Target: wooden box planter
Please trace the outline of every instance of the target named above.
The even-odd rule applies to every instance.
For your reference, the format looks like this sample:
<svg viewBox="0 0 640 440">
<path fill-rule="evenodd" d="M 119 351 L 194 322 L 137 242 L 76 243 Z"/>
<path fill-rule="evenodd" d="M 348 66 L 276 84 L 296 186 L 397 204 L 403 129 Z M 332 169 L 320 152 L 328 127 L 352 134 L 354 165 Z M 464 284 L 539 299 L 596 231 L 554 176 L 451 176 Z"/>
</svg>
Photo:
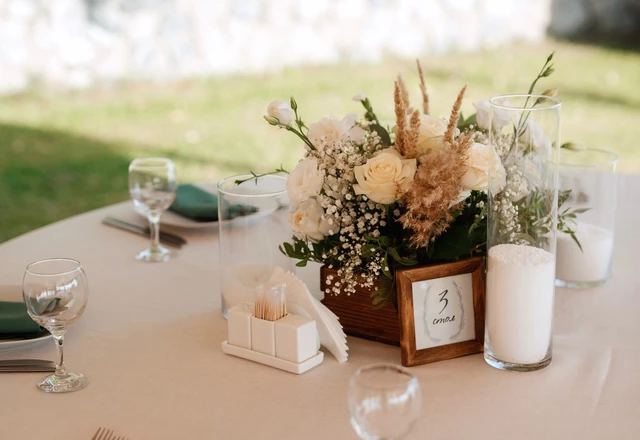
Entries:
<svg viewBox="0 0 640 440">
<path fill-rule="evenodd" d="M 400 346 L 400 327 L 398 313 L 392 305 L 388 305 L 380 309 L 373 308 L 371 295 L 372 289 L 357 289 L 355 293 L 350 295 L 343 294 L 337 295 L 324 294 L 323 304 L 335 313 L 339 318 L 344 330 L 347 335 L 363 338 L 396 346 Z M 336 269 L 332 269 L 322 266 L 320 274 L 321 288 L 323 294 L 327 287 L 326 281 L 327 275 L 334 274 L 334 279 L 338 278 Z"/>
</svg>

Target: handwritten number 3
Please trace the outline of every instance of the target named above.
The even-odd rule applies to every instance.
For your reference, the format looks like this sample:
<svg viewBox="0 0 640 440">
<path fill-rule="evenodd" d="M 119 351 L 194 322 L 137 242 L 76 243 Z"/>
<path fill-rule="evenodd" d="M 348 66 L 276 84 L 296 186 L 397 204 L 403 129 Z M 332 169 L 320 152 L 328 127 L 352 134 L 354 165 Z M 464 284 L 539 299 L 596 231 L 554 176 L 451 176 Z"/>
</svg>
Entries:
<svg viewBox="0 0 640 440">
<path fill-rule="evenodd" d="M 446 290 L 439 294 L 440 298 L 439 302 L 445 301 L 445 304 L 442 309 L 439 313 L 440 314 L 445 310 L 448 305 L 448 300 L 446 297 L 447 292 L 448 294 L 448 290 Z"/>
</svg>

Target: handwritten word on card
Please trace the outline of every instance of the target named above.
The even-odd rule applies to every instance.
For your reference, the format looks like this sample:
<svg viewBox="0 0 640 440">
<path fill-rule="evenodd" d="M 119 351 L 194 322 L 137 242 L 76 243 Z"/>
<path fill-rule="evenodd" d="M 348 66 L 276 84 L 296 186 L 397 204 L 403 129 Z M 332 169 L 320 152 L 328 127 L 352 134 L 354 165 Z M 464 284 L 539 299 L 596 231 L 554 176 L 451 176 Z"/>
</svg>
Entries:
<svg viewBox="0 0 640 440">
<path fill-rule="evenodd" d="M 412 284 L 414 310 L 416 349 L 418 350 L 471 340 L 475 339 L 475 327 L 473 303 L 472 275 L 468 273 L 459 275 L 416 282 Z"/>
</svg>

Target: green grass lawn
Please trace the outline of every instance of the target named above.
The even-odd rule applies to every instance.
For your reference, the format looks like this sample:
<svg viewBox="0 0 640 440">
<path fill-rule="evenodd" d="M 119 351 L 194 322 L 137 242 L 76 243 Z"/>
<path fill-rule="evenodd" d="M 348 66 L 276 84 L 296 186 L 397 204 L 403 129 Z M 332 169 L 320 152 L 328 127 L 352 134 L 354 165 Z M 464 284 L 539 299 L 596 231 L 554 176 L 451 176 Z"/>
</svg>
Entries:
<svg viewBox="0 0 640 440">
<path fill-rule="evenodd" d="M 225 176 L 250 170 L 269 171 L 280 165 L 290 170 L 302 155 L 302 146 L 293 135 L 270 126 L 261 118 L 269 101 L 295 96 L 303 119 L 308 123 L 328 114 L 340 116 L 350 112 L 361 112 L 361 106 L 350 98 L 361 91 L 369 96 L 380 119 L 391 122 L 393 118 L 392 92 L 394 76 L 401 71 L 413 95 L 414 103 L 420 103 L 414 62 L 390 59 L 378 65 L 351 64 L 290 68 L 277 73 L 191 80 L 170 85 L 150 83 L 131 83 L 71 92 L 35 90 L 0 100 L 0 242 L 60 219 L 128 198 L 127 167 L 132 158 L 158 154 L 172 158 L 179 165 L 179 176 L 182 181 L 215 181 Z M 562 140 L 613 150 L 620 155 L 620 171 L 640 173 L 640 150 L 636 147 L 640 117 L 640 53 L 549 41 L 537 46 L 517 45 L 493 51 L 470 54 L 452 54 L 423 60 L 431 98 L 432 114 L 446 117 L 461 85 L 469 86 L 463 110 L 467 114 L 473 110 L 472 102 L 500 93 L 525 92 L 549 53 L 556 49 L 556 73 L 539 83 L 538 91 L 558 86 L 563 104 Z"/>
</svg>

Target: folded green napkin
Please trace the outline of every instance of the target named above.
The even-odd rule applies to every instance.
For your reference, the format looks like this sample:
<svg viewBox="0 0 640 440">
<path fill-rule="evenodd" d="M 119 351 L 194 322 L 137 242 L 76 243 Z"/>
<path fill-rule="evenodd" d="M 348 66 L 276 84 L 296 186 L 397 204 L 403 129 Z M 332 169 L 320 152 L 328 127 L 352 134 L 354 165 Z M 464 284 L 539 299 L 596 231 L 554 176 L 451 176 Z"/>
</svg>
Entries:
<svg viewBox="0 0 640 440">
<path fill-rule="evenodd" d="M 192 184 L 180 184 L 175 199 L 169 210 L 196 221 L 205 222 L 218 221 L 218 197 Z M 240 205 L 231 205 L 229 208 L 229 218 L 245 215 L 257 211 L 252 207 L 248 207 Z"/>
<path fill-rule="evenodd" d="M 0 336 L 3 334 L 12 334 L 33 333 L 38 332 L 41 330 L 39 325 L 31 319 L 27 312 L 25 304 L 21 302 L 10 302 L 0 301 Z"/>
</svg>

